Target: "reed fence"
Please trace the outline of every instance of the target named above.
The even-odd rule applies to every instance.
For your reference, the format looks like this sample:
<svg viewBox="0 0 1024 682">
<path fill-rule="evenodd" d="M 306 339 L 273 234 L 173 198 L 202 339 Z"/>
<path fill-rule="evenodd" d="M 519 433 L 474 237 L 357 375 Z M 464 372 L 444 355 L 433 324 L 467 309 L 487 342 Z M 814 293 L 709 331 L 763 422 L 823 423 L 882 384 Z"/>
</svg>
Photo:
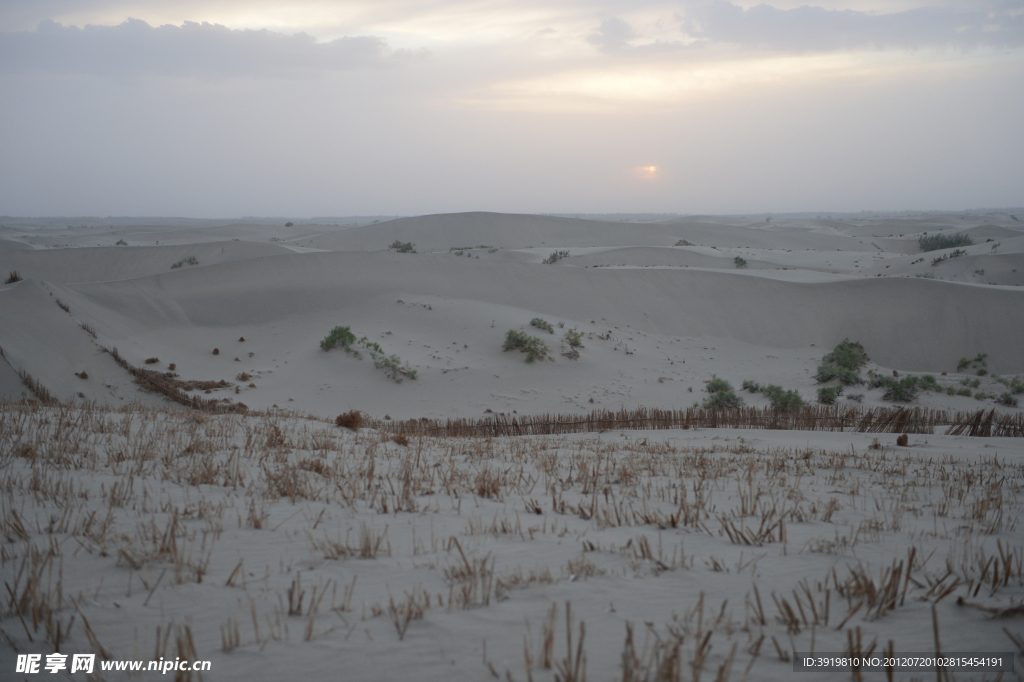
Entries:
<svg viewBox="0 0 1024 682">
<path fill-rule="evenodd" d="M 442 437 L 487 437 L 549 435 L 617 430 L 645 430 L 713 428 L 930 434 L 938 427 L 945 427 L 945 433 L 951 435 L 1024 437 L 1024 413 L 1004 414 L 995 410 L 957 411 L 902 407 L 863 408 L 852 406 L 815 406 L 788 410 L 766 407 L 746 407 L 729 410 L 694 408 L 671 410 L 641 407 L 616 410 L 596 410 L 584 415 L 547 413 L 534 415 L 495 414 L 475 419 L 416 419 L 400 421 L 372 421 L 373 426 L 389 433 L 409 437 L 427 436 Z"/>
</svg>

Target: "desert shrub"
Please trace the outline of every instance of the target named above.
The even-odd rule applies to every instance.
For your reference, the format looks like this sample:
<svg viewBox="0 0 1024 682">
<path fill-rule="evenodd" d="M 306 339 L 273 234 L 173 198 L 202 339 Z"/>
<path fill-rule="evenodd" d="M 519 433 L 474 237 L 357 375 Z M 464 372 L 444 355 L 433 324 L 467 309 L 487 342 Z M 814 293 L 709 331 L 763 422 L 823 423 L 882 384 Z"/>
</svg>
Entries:
<svg viewBox="0 0 1024 682">
<path fill-rule="evenodd" d="M 703 400 L 701 406 L 705 409 L 732 409 L 740 407 L 744 405 L 743 399 L 737 395 L 730 389 L 716 391 Z"/>
<path fill-rule="evenodd" d="M 962 357 L 957 366 L 957 372 L 962 372 L 968 369 L 979 369 L 987 367 L 987 353 L 979 353 L 973 358 Z"/>
<path fill-rule="evenodd" d="M 347 352 L 351 352 L 351 344 L 355 342 L 356 338 L 351 331 L 349 326 L 336 326 L 331 331 L 320 343 L 320 346 L 325 352 L 339 345 Z"/>
<path fill-rule="evenodd" d="M 863 398 L 864 398 L 864 394 L 858 393 L 853 394 L 849 394 L 845 396 L 848 401 L 853 401 L 858 403 L 862 402 Z"/>
<path fill-rule="evenodd" d="M 787 410 L 796 409 L 804 405 L 803 398 L 794 390 L 785 390 L 781 387 L 776 385 L 769 385 L 762 388 L 761 391 L 769 400 L 772 407 Z"/>
<path fill-rule="evenodd" d="M 883 400 L 899 402 L 910 402 L 916 398 L 919 390 L 917 378 L 912 376 L 899 379 L 889 379 L 885 392 L 882 396 Z"/>
<path fill-rule="evenodd" d="M 692 246 L 695 244 L 693 244 L 687 240 L 683 239 L 681 239 L 676 242 L 675 246 Z"/>
<path fill-rule="evenodd" d="M 742 389 L 747 391 L 751 393 L 757 393 L 762 391 L 762 387 L 757 383 L 751 380 L 744 380 L 742 383 Z"/>
<path fill-rule="evenodd" d="M 362 415 L 359 411 L 353 410 L 346 413 L 341 414 L 336 418 L 335 422 L 337 426 L 348 428 L 356 430 L 361 426 L 363 420 Z"/>
<path fill-rule="evenodd" d="M 983 400 L 987 400 L 990 396 L 983 391 L 978 391 L 978 392 L 974 394 L 974 398 L 979 401 Z"/>
<path fill-rule="evenodd" d="M 950 385 L 945 388 L 945 391 L 947 395 L 953 396 L 957 395 L 958 389 L 954 386 Z"/>
<path fill-rule="evenodd" d="M 543 264 L 553 264 L 562 259 L 569 257 L 569 251 L 565 250 L 558 250 L 550 254 L 549 257 L 543 260 Z"/>
<path fill-rule="evenodd" d="M 5 282 L 5 284 L 10 284 L 15 283 L 19 281 L 22 281 L 22 277 L 19 275 L 18 271 L 10 271 L 8 279 Z"/>
<path fill-rule="evenodd" d="M 712 394 L 720 392 L 729 392 L 733 391 L 733 388 L 729 382 L 725 380 L 713 375 L 712 379 L 705 384 L 705 389 L 707 392 Z"/>
<path fill-rule="evenodd" d="M 960 396 L 969 397 L 973 394 L 970 388 L 964 387 L 956 390 L 956 395 Z"/>
<path fill-rule="evenodd" d="M 538 338 L 529 336 L 525 332 L 514 330 L 509 330 L 506 336 L 503 346 L 503 351 L 518 350 L 526 353 L 526 362 L 531 363 L 538 359 L 546 359 L 549 352 L 549 348 L 543 341 Z"/>
<path fill-rule="evenodd" d="M 156 357 L 151 357 L 144 360 L 145 364 L 155 364 L 159 362 L 159 359 Z"/>
<path fill-rule="evenodd" d="M 128 245 L 126 241 L 122 239 L 119 239 L 116 243 L 115 245 Z"/>
<path fill-rule="evenodd" d="M 988 374 L 988 370 L 984 368 L 981 368 L 977 370 L 977 376 L 985 376 Z"/>
<path fill-rule="evenodd" d="M 358 343 L 368 350 L 376 368 L 384 370 L 386 375 L 397 383 L 401 383 L 404 378 L 417 379 L 418 372 L 406 363 L 403 365 L 400 357 L 394 354 L 388 355 L 378 343 L 370 341 L 365 336 L 359 339 Z"/>
<path fill-rule="evenodd" d="M 198 259 L 194 256 L 189 256 L 186 260 L 185 258 L 185 263 L 189 265 L 198 265 L 199 263 Z"/>
<path fill-rule="evenodd" d="M 973 244 L 973 241 L 968 234 L 959 233 L 959 234 L 948 235 L 942 234 L 930 235 L 924 234 L 919 239 L 919 246 L 922 252 L 938 250 L 963 246 L 969 246 Z"/>
<path fill-rule="evenodd" d="M 943 388 L 936 379 L 934 375 L 927 374 L 919 377 L 918 378 L 919 385 L 922 390 L 942 392 Z"/>
<path fill-rule="evenodd" d="M 1008 406 L 1018 406 L 1018 399 L 1009 393 L 1005 392 L 995 398 L 995 401 L 1000 404 Z"/>
<path fill-rule="evenodd" d="M 291 227 L 295 224 L 294 223 L 290 221 L 285 223 L 285 227 Z"/>
<path fill-rule="evenodd" d="M 548 322 L 538 317 L 536 317 L 531 320 L 530 325 L 537 328 L 544 330 L 554 335 L 554 329 L 552 325 Z"/>
<path fill-rule="evenodd" d="M 575 330 L 567 330 L 564 337 L 571 348 L 579 348 L 583 347 L 582 341 L 583 333 Z"/>
<path fill-rule="evenodd" d="M 818 383 L 824 383 L 834 379 L 838 379 L 842 385 L 853 385 L 863 383 L 857 371 L 831 364 L 820 364 L 814 377 Z"/>
<path fill-rule="evenodd" d="M 897 446 L 904 447 L 908 446 L 909 442 L 909 434 L 902 434 L 898 436 L 896 442 Z"/>
<path fill-rule="evenodd" d="M 399 253 L 416 253 L 415 246 L 412 242 L 407 242 L 403 243 L 396 239 L 388 248 L 396 250 Z"/>
<path fill-rule="evenodd" d="M 394 354 L 389 356 L 383 353 L 378 353 L 371 350 L 371 356 L 374 362 L 374 366 L 379 369 L 384 369 L 386 375 L 397 383 L 401 383 L 404 378 L 417 379 L 417 370 L 413 369 L 407 362 L 403 365 L 400 357 Z"/>
<path fill-rule="evenodd" d="M 734 257 L 734 266 L 739 269 L 746 268 L 747 266 L 747 261 L 739 256 Z"/>
<path fill-rule="evenodd" d="M 848 369 L 856 371 L 869 361 L 869 357 L 867 356 L 861 343 L 857 342 L 852 342 L 848 339 L 844 339 L 828 354 L 823 357 L 823 363 L 836 365 Z"/>
<path fill-rule="evenodd" d="M 830 405 L 835 403 L 842 389 L 841 386 L 831 386 L 829 387 L 822 387 L 817 390 L 817 401 L 822 404 Z"/>
<path fill-rule="evenodd" d="M 829 353 L 823 357 L 814 378 L 821 384 L 837 378 L 844 385 L 853 385 L 862 383 L 859 373 L 860 368 L 869 360 L 861 343 L 845 339 Z"/>
</svg>

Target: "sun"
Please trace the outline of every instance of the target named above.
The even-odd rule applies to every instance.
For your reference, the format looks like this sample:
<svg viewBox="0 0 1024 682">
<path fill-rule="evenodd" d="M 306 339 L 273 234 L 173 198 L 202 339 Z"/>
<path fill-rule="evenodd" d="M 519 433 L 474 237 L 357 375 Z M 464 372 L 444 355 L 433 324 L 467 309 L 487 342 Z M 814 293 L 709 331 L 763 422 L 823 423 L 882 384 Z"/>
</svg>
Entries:
<svg viewBox="0 0 1024 682">
<path fill-rule="evenodd" d="M 654 165 L 649 165 L 647 166 L 641 166 L 634 168 L 634 172 L 640 179 L 658 179 L 660 168 Z"/>
</svg>

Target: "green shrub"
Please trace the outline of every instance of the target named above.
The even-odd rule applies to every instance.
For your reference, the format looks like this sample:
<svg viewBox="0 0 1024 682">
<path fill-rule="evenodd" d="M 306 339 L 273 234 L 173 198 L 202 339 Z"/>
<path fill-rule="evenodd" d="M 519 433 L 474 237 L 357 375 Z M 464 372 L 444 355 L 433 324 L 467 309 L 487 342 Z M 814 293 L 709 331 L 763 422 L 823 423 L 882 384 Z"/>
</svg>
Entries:
<svg viewBox="0 0 1024 682">
<path fill-rule="evenodd" d="M 582 341 L 583 333 L 578 331 L 568 330 L 567 331 L 564 337 L 567 341 L 570 347 L 575 348 L 579 348 L 583 347 Z"/>
<path fill-rule="evenodd" d="M 705 385 L 705 389 L 707 392 L 712 394 L 720 392 L 730 392 L 734 389 L 729 382 L 725 380 L 713 375 L 712 379 Z"/>
<path fill-rule="evenodd" d="M 1012 396 L 1010 393 L 1004 392 L 998 396 L 995 400 L 997 403 L 1008 406 L 1018 406 L 1018 399 Z"/>
<path fill-rule="evenodd" d="M 988 370 L 984 368 L 981 368 L 977 370 L 977 376 L 985 376 L 988 374 Z"/>
<path fill-rule="evenodd" d="M 958 389 L 954 386 L 950 385 L 945 388 L 945 393 L 946 391 L 947 395 L 953 396 L 957 395 Z"/>
<path fill-rule="evenodd" d="M 823 363 L 836 365 L 851 370 L 856 371 L 869 361 L 869 357 L 867 356 L 861 343 L 857 342 L 852 342 L 847 339 L 843 339 L 832 351 L 823 357 Z"/>
<path fill-rule="evenodd" d="M 403 365 L 399 356 L 393 354 L 389 356 L 371 349 L 370 354 L 376 368 L 384 369 L 386 375 L 397 383 L 401 383 L 404 378 L 417 379 L 417 370 L 413 369 L 406 363 Z"/>
<path fill-rule="evenodd" d="M 983 391 L 979 391 L 973 395 L 976 400 L 987 400 L 990 396 Z"/>
<path fill-rule="evenodd" d="M 890 379 L 883 395 L 883 400 L 901 402 L 909 402 L 915 399 L 918 393 L 918 383 L 917 378 L 912 376 L 901 379 Z"/>
<path fill-rule="evenodd" d="M 787 410 L 796 409 L 804 405 L 803 400 L 799 394 L 794 390 L 785 390 L 781 387 L 776 385 L 769 385 L 762 388 L 761 391 L 769 400 L 772 407 Z"/>
<path fill-rule="evenodd" d="M 953 251 L 936 258 L 932 261 L 931 265 L 935 266 L 949 259 L 952 259 L 967 255 L 966 251 L 959 249 Z"/>
<path fill-rule="evenodd" d="M 191 266 L 200 264 L 198 260 L 195 256 L 190 256 L 186 259 L 180 260 L 172 264 L 170 268 L 174 269 L 180 268 L 186 264 Z"/>
<path fill-rule="evenodd" d="M 544 330 L 552 334 L 554 333 L 553 326 L 548 322 L 538 317 L 536 317 L 531 320 L 530 325 L 537 328 Z"/>
<path fill-rule="evenodd" d="M 857 393 L 855 394 L 848 394 L 846 397 L 848 401 L 854 401 L 858 403 L 862 402 L 863 398 L 864 398 L 864 394 Z"/>
<path fill-rule="evenodd" d="M 529 336 L 524 332 L 516 330 L 509 330 L 506 336 L 503 346 L 503 351 L 518 350 L 526 353 L 526 362 L 531 363 L 538 359 L 546 359 L 549 352 L 549 348 L 543 341 L 538 338 Z"/>
<path fill-rule="evenodd" d="M 744 380 L 742 383 L 742 389 L 747 391 L 751 393 L 757 393 L 762 391 L 762 387 L 757 383 L 751 380 Z"/>
<path fill-rule="evenodd" d="M 923 235 L 918 239 L 921 252 L 926 252 L 956 247 L 973 245 L 973 241 L 969 235 L 962 233 L 950 235 L 943 234 L 929 235 Z"/>
<path fill-rule="evenodd" d="M 747 268 L 747 261 L 739 256 L 734 257 L 734 266 L 738 269 Z"/>
<path fill-rule="evenodd" d="M 969 397 L 973 394 L 970 388 L 965 387 L 957 390 L 955 395 Z"/>
<path fill-rule="evenodd" d="M 128 243 L 123 239 L 119 239 L 116 243 L 115 245 L 128 245 Z"/>
<path fill-rule="evenodd" d="M 857 371 L 831 364 L 823 364 L 818 366 L 817 372 L 814 377 L 818 383 L 824 383 L 833 379 L 838 379 L 842 385 L 853 385 L 863 383 Z"/>
<path fill-rule="evenodd" d="M 543 260 L 543 264 L 553 264 L 562 259 L 566 258 L 570 255 L 568 250 L 558 250 L 551 253 L 549 257 Z"/>
<path fill-rule="evenodd" d="M 731 389 L 725 390 L 719 390 L 714 392 L 709 396 L 703 400 L 702 405 L 703 409 L 733 409 L 743 406 L 744 402 L 742 398 L 736 395 Z"/>
<path fill-rule="evenodd" d="M 676 246 L 693 246 L 694 244 L 684 239 L 679 239 L 675 245 Z"/>
<path fill-rule="evenodd" d="M 922 390 L 942 392 L 943 388 L 936 379 L 934 375 L 927 374 L 919 377 L 918 378 L 919 385 Z"/>
<path fill-rule="evenodd" d="M 410 242 L 403 243 L 396 239 L 388 248 L 396 250 L 399 253 L 417 253 L 414 244 Z"/>
<path fill-rule="evenodd" d="M 339 345 L 347 352 L 351 352 L 351 344 L 355 342 L 356 338 L 348 326 L 336 326 L 320 343 L 320 347 L 326 352 Z"/>
<path fill-rule="evenodd" d="M 835 403 L 842 390 L 842 386 L 832 386 L 830 387 L 822 387 L 817 390 L 817 401 L 822 404 L 830 405 Z"/>
<path fill-rule="evenodd" d="M 860 343 L 844 339 L 829 353 L 823 357 L 814 378 L 821 384 L 837 378 L 844 385 L 853 385 L 863 383 L 859 375 L 859 370 L 869 359 Z"/>
<path fill-rule="evenodd" d="M 976 369 L 987 368 L 987 353 L 979 353 L 972 359 L 965 357 L 961 358 L 957 366 L 957 372 L 962 372 L 970 368 Z"/>
</svg>

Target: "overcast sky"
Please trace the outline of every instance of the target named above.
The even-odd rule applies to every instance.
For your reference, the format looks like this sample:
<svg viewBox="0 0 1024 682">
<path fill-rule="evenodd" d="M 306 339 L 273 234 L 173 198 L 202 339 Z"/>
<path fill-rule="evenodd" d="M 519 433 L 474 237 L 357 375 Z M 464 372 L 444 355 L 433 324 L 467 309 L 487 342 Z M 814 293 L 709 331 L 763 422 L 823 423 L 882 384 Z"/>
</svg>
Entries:
<svg viewBox="0 0 1024 682">
<path fill-rule="evenodd" d="M 609 0 L 196 0 L 38 0 L 0 5 L 0 215 L 166 215 L 200 217 L 416 214 L 456 211 L 736 213 L 1021 207 L 1024 197 L 1024 0 L 806 0 L 772 0 L 770 4 L 703 0 L 613 2 Z"/>
</svg>

